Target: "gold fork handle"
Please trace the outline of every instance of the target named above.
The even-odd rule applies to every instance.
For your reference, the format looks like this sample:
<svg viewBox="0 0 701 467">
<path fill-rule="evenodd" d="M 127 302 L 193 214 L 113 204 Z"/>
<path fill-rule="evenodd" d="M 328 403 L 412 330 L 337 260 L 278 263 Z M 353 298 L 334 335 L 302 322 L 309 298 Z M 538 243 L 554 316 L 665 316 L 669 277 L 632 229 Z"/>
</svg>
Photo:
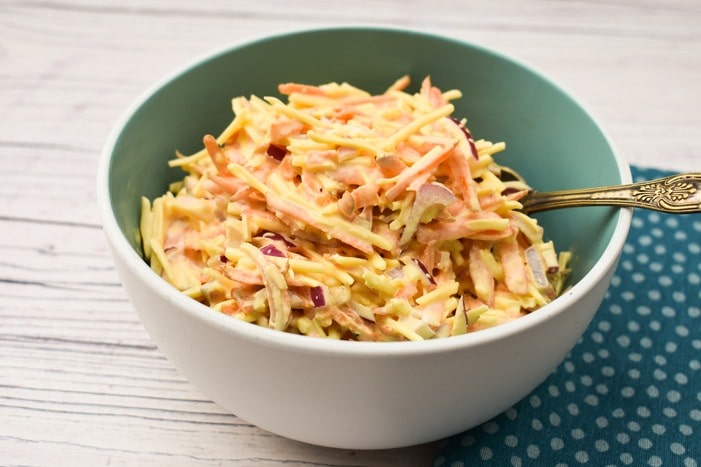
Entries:
<svg viewBox="0 0 701 467">
<path fill-rule="evenodd" d="M 583 206 L 618 206 L 644 208 L 669 213 L 701 213 L 701 173 L 684 173 L 653 180 L 624 185 L 582 189 L 547 192 L 532 192 L 521 200 L 524 212 L 530 213 L 559 208 Z"/>
</svg>

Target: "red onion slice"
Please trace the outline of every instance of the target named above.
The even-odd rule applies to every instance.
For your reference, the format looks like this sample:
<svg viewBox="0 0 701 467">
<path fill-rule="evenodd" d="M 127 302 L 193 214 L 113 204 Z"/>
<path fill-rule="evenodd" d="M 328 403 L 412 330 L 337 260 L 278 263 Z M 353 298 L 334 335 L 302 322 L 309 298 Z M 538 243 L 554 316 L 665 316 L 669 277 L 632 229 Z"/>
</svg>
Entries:
<svg viewBox="0 0 701 467">
<path fill-rule="evenodd" d="M 432 285 L 436 285 L 437 284 L 431 273 L 428 270 L 424 264 L 419 260 L 415 258 L 412 258 L 412 260 L 421 270 Z"/>
<path fill-rule="evenodd" d="M 286 255 L 279 249 L 274 245 L 273 244 L 269 244 L 260 248 L 260 251 L 265 255 L 270 256 L 281 257 L 285 257 Z"/>
<path fill-rule="evenodd" d="M 310 288 L 310 294 L 312 302 L 316 308 L 323 307 L 327 304 L 323 286 L 316 286 Z"/>
<path fill-rule="evenodd" d="M 473 157 L 477 160 L 479 158 L 477 150 L 475 145 L 474 140 L 471 134 L 459 119 L 452 117 L 451 120 L 461 129 L 467 140 Z"/>
<path fill-rule="evenodd" d="M 287 149 L 284 147 L 272 144 L 270 144 L 266 151 L 267 155 L 278 161 L 282 161 L 287 153 Z"/>
<path fill-rule="evenodd" d="M 456 197 L 448 188 L 441 184 L 436 182 L 432 182 L 423 185 L 418 189 L 416 197 L 410 213 L 406 221 L 404 230 L 399 241 L 401 246 L 406 245 L 411 239 L 416 232 L 420 223 L 425 223 L 429 222 L 439 215 L 443 210 L 457 201 Z"/>
<path fill-rule="evenodd" d="M 283 242 L 286 246 L 291 247 L 295 247 L 296 245 L 292 242 L 280 234 L 275 232 L 269 232 L 269 231 L 262 234 L 262 237 L 277 241 Z"/>
</svg>

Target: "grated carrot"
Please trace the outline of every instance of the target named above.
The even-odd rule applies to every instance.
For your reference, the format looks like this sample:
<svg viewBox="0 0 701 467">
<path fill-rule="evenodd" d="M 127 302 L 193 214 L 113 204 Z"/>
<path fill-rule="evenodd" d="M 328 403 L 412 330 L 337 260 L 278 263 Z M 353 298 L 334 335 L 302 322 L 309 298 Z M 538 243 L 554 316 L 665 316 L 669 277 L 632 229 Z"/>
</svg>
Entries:
<svg viewBox="0 0 701 467">
<path fill-rule="evenodd" d="M 557 253 L 535 220 L 518 211 L 520 198 L 530 189 L 521 182 L 502 182 L 501 167 L 494 159 L 506 145 L 473 138 L 464 121 L 453 118 L 453 101 L 463 96 L 459 90 L 440 91 L 427 76 L 415 93 L 409 92 L 410 76 L 403 76 L 376 95 L 346 83 L 308 84 L 291 82 L 279 84 L 277 91 L 288 99 L 252 96 L 232 98 L 234 117 L 218 137 L 204 135 L 202 149 L 190 155 L 177 154 L 169 164 L 187 173 L 161 197 L 141 200 L 140 233 L 144 255 L 154 271 L 185 294 L 237 319 L 283 331 L 323 338 L 382 341 L 431 339 L 472 332 L 514 320 L 553 300 L 563 287 L 569 253 Z"/>
</svg>

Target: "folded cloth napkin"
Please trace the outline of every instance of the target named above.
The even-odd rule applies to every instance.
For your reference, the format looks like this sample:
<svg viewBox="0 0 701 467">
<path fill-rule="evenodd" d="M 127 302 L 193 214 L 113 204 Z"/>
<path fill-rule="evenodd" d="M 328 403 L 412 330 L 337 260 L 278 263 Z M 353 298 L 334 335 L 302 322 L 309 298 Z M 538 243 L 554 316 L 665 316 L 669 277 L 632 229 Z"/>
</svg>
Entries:
<svg viewBox="0 0 701 467">
<path fill-rule="evenodd" d="M 519 466 L 533 465 L 544 466 L 668 466 L 701 467 L 701 216 L 696 214 L 670 215 L 635 208 L 630 233 L 610 288 L 591 325 L 559 367 L 527 397 L 490 421 L 439 443 L 433 466 L 457 467 L 478 465 Z M 634 180 L 647 180 L 671 174 L 657 169 L 632 167 Z"/>
</svg>

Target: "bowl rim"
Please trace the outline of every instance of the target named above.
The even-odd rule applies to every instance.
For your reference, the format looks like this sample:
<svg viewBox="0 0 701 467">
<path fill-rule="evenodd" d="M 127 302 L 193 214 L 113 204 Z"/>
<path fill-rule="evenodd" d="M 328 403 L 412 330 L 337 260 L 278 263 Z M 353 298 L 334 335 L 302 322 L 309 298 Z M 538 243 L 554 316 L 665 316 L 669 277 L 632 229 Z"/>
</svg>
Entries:
<svg viewBox="0 0 701 467">
<path fill-rule="evenodd" d="M 616 265 L 628 235 L 632 219 L 632 208 L 618 208 L 616 224 L 611 238 L 600 257 L 586 274 L 564 294 L 534 312 L 510 322 L 473 333 L 423 341 L 373 342 L 347 341 L 316 338 L 277 331 L 230 317 L 187 297 L 156 274 L 130 244 L 120 228 L 113 211 L 109 187 L 109 176 L 114 150 L 124 128 L 134 114 L 160 89 L 196 67 L 230 52 L 264 42 L 283 40 L 292 36 L 344 31 L 361 31 L 404 34 L 451 42 L 509 62 L 522 67 L 562 93 L 583 110 L 601 133 L 612 152 L 622 184 L 632 182 L 630 168 L 614 141 L 595 112 L 580 98 L 561 84 L 554 81 L 534 65 L 496 50 L 469 41 L 422 30 L 387 26 L 378 26 L 351 26 L 296 29 L 235 41 L 196 57 L 158 79 L 143 91 L 125 110 L 112 127 L 99 157 L 97 175 L 97 201 L 103 229 L 114 255 L 119 255 L 129 266 L 129 270 L 150 289 L 176 308 L 178 313 L 186 313 L 237 338 L 255 342 L 260 345 L 281 349 L 289 352 L 316 353 L 362 357 L 412 356 L 448 352 L 487 344 L 523 332 L 567 311 L 570 305 L 590 292 L 604 275 Z"/>
</svg>

